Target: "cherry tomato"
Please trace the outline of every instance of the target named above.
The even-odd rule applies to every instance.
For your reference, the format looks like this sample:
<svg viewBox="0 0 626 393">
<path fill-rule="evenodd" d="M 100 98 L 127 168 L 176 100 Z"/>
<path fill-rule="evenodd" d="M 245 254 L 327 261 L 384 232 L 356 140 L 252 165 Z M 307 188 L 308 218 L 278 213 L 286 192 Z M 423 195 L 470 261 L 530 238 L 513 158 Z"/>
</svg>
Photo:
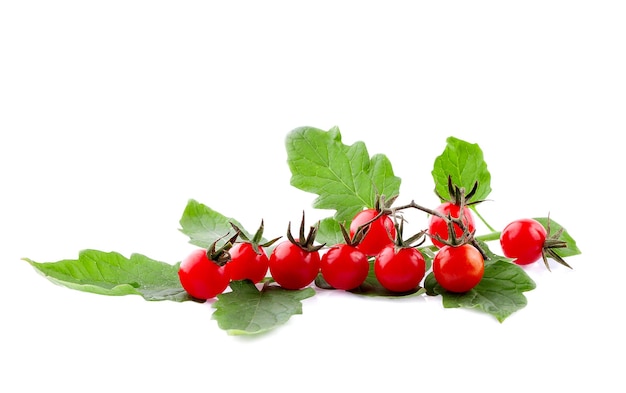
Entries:
<svg viewBox="0 0 626 393">
<path fill-rule="evenodd" d="M 438 251 L 433 260 L 433 270 L 434 276 L 439 285 L 448 291 L 460 293 L 469 291 L 477 285 L 483 277 L 484 271 L 484 260 L 481 254 L 476 248 L 469 244 L 465 244 L 458 246 L 444 246 Z"/>
<path fill-rule="evenodd" d="M 444 240 L 448 240 L 449 234 L 447 223 L 440 217 L 432 215 L 429 221 L 429 227 L 428 232 L 431 236 L 431 240 L 434 245 L 439 248 L 442 248 L 445 244 L 437 240 L 433 236 L 437 235 Z M 458 218 L 460 214 L 460 206 L 450 202 L 445 202 L 435 209 L 446 216 L 449 215 L 454 218 Z M 469 208 L 465 206 L 463 212 L 465 225 L 470 232 L 474 231 L 475 227 L 474 218 Z M 458 237 L 462 236 L 463 232 L 461 228 L 456 224 L 454 224 L 455 235 Z"/>
<path fill-rule="evenodd" d="M 228 271 L 232 280 L 239 280 L 248 279 L 255 283 L 259 282 L 266 277 L 269 265 L 269 260 L 262 246 L 258 246 L 258 254 L 254 249 L 253 245 L 247 241 L 241 243 L 236 243 L 229 251 L 231 259 L 226 265 Z"/>
<path fill-rule="evenodd" d="M 350 290 L 355 288 L 362 284 L 367 277 L 369 270 L 369 264 L 367 256 L 361 251 L 355 247 L 347 244 L 339 244 L 332 247 L 321 256 L 321 271 L 322 275 L 328 284 L 337 289 Z"/>
<path fill-rule="evenodd" d="M 503 252 L 506 257 L 513 258 L 515 263 L 522 265 L 528 264 L 536 261 L 541 258 L 544 245 L 548 233 L 541 223 L 533 219 L 519 219 L 508 224 L 501 233 L 500 242 Z"/>
<path fill-rule="evenodd" d="M 204 300 L 212 298 L 223 292 L 227 287 L 230 281 L 230 278 L 226 270 L 225 266 L 220 266 L 215 262 L 210 260 L 205 249 L 198 249 L 193 251 L 185 258 L 181 262 L 178 273 L 180 282 L 183 287 L 192 297 Z"/>
<path fill-rule="evenodd" d="M 385 247 L 378 255 L 375 260 L 374 269 L 376 277 L 382 286 L 390 291 L 397 292 L 405 292 L 414 289 L 419 285 L 425 274 L 425 261 L 423 256 L 416 248 L 401 248 L 396 251 L 396 247 L 392 244 Z"/>
<path fill-rule="evenodd" d="M 356 247 L 368 256 L 376 256 L 386 245 L 393 244 L 396 234 L 396 229 L 392 219 L 387 215 L 383 215 L 372 222 L 366 234 L 360 243 Z M 350 225 L 350 236 L 353 237 L 359 227 L 376 217 L 379 213 L 376 209 L 365 209 L 356 214 Z"/>
<path fill-rule="evenodd" d="M 318 251 L 306 251 L 299 246 L 289 241 L 284 241 L 275 247 L 269 259 L 269 268 L 271 275 L 280 286 L 287 289 L 299 289 L 304 287 L 313 282 L 320 270 L 320 256 Z"/>
</svg>

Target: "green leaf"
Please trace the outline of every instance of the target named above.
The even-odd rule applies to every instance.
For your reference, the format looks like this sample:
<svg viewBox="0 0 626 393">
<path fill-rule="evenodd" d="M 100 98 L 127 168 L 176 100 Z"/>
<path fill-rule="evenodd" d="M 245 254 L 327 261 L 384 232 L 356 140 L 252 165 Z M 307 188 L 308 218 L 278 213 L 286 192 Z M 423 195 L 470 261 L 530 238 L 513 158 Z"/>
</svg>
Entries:
<svg viewBox="0 0 626 393">
<path fill-rule="evenodd" d="M 336 126 L 328 131 L 307 127 L 301 127 L 291 131 L 286 138 L 287 161 L 292 174 L 291 185 L 304 191 L 318 195 L 313 204 L 314 208 L 336 210 L 335 220 L 348 224 L 356 214 L 365 207 L 371 208 L 375 207 L 377 195 L 384 195 L 387 199 L 399 195 L 400 179 L 394 175 L 391 164 L 385 155 L 378 154 L 370 158 L 364 142 L 359 142 L 349 145 L 342 144 L 340 130 Z"/>
<path fill-rule="evenodd" d="M 343 236 L 341 231 L 339 222 L 335 218 L 329 217 L 321 220 L 320 221 L 317 234 L 316 239 L 319 244 L 333 245 L 343 243 L 345 243 L 345 240 Z"/>
<path fill-rule="evenodd" d="M 435 255 L 436 255 L 434 250 L 430 247 L 434 247 L 432 246 L 428 246 L 424 247 L 418 248 L 424 257 L 425 261 L 426 270 L 427 272 L 431 269 L 433 260 Z"/>
<path fill-rule="evenodd" d="M 427 277 L 424 284 L 428 294 L 433 295 L 442 295 L 444 308 L 461 308 L 478 309 L 494 316 L 498 321 L 502 322 L 513 313 L 525 307 L 528 302 L 523 292 L 535 289 L 535 283 L 520 266 L 514 264 L 505 259 L 497 259 L 485 264 L 484 276 L 479 284 L 470 291 L 463 293 L 453 293 L 445 290 L 436 281 L 432 272 Z"/>
<path fill-rule="evenodd" d="M 132 254 L 129 259 L 116 252 L 106 252 L 94 250 L 84 250 L 80 252 L 77 260 L 63 260 L 56 262 L 35 262 L 27 258 L 25 260 L 52 282 L 76 290 L 111 296 L 132 295 L 139 295 L 150 301 L 169 300 L 177 302 L 191 300 L 181 285 L 178 276 L 178 264 L 174 265 L 156 261 L 140 254 Z"/>
<path fill-rule="evenodd" d="M 442 154 L 435 159 L 434 165 L 432 173 L 436 187 L 435 190 L 440 196 L 447 199 L 451 198 L 448 186 L 448 176 L 452 177 L 453 184 L 459 187 L 463 187 L 468 193 L 473 187 L 476 181 L 478 183 L 478 189 L 470 201 L 477 201 L 486 199 L 491 191 L 490 182 L 491 176 L 487 168 L 487 165 L 483 158 L 483 153 L 478 144 L 472 144 L 454 137 L 448 137 L 447 144 Z"/>
<path fill-rule="evenodd" d="M 239 281 L 232 281 L 230 285 L 232 291 L 218 295 L 217 300 L 213 305 L 216 310 L 213 314 L 213 318 L 218 321 L 218 326 L 232 335 L 250 335 L 263 333 L 287 322 L 292 315 L 302 314 L 302 306 L 301 301 L 315 295 L 315 290 L 309 287 L 299 290 L 288 290 L 278 286 L 264 285 L 261 291 L 249 279 Z"/>
<path fill-rule="evenodd" d="M 228 235 L 234 235 L 235 232 L 230 223 L 231 222 L 238 226 L 244 234 L 250 238 L 252 237 L 237 220 L 227 217 L 205 205 L 190 198 L 179 222 L 181 226 L 180 231 L 190 238 L 189 243 L 207 249 L 216 241 L 218 248 L 228 240 Z"/>
<path fill-rule="evenodd" d="M 550 235 L 556 234 L 559 230 L 563 229 L 563 231 L 558 239 L 566 242 L 567 246 L 563 248 L 554 248 L 553 251 L 563 258 L 567 257 L 581 254 L 580 250 L 577 246 L 576 242 L 568 232 L 561 225 L 556 222 L 551 218 L 545 217 L 539 217 L 534 219 L 541 223 L 548 230 L 548 221 L 549 219 L 550 231 Z"/>
</svg>

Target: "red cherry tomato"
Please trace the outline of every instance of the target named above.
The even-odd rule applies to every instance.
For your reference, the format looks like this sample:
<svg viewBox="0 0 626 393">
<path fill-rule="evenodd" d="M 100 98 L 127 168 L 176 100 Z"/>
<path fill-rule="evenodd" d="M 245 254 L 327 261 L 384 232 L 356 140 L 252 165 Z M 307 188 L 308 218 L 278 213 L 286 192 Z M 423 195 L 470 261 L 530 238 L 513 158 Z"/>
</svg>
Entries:
<svg viewBox="0 0 626 393">
<path fill-rule="evenodd" d="M 368 256 L 376 256 L 386 245 L 393 244 L 396 234 L 396 230 L 392 219 L 387 215 L 383 215 L 372 222 L 366 234 L 360 243 L 356 247 Z M 350 236 L 353 237 L 359 227 L 376 217 L 379 213 L 376 209 L 365 209 L 356 214 L 350 225 Z"/>
<path fill-rule="evenodd" d="M 275 247 L 269 259 L 269 266 L 270 274 L 281 287 L 288 289 L 299 289 L 304 287 L 313 282 L 320 270 L 320 256 L 318 251 L 307 251 L 295 244 L 288 241 L 284 241 Z"/>
<path fill-rule="evenodd" d="M 445 244 L 437 240 L 433 236 L 437 235 L 444 240 L 449 240 L 449 233 L 447 223 L 440 217 L 432 215 L 429 221 L 429 227 L 428 232 L 431 236 L 431 240 L 434 245 L 439 248 L 443 247 Z M 460 206 L 450 202 L 445 202 L 435 209 L 446 216 L 449 215 L 454 218 L 458 218 L 460 214 Z M 463 212 L 464 218 L 463 222 L 470 232 L 474 231 L 475 227 L 474 217 L 471 211 L 468 207 L 465 207 Z M 454 228 L 456 236 L 461 237 L 463 233 L 462 229 L 456 224 L 454 224 Z"/>
<path fill-rule="evenodd" d="M 400 248 L 396 253 L 396 248 L 393 244 L 385 247 L 378 255 L 375 260 L 374 269 L 376 277 L 382 286 L 390 291 L 397 292 L 404 292 L 409 291 L 415 288 L 419 285 L 425 274 L 425 261 L 423 256 L 416 248 Z"/>
<path fill-rule="evenodd" d="M 232 280 L 240 280 L 247 279 L 257 283 L 267 276 L 269 264 L 269 260 L 262 246 L 258 246 L 258 254 L 254 249 L 253 245 L 247 241 L 242 243 L 236 243 L 229 251 L 231 259 L 225 266 L 228 271 Z"/>
<path fill-rule="evenodd" d="M 339 244 L 332 247 L 321 256 L 321 271 L 322 275 L 328 284 L 337 289 L 348 290 L 354 289 L 363 283 L 367 277 L 369 270 L 369 264 L 367 256 L 357 248 L 347 244 Z"/>
<path fill-rule="evenodd" d="M 463 293 L 468 291 L 475 287 L 480 281 L 484 274 L 484 260 L 481 254 L 476 248 L 469 244 L 457 246 L 445 246 L 440 249 L 435 256 L 433 262 L 433 271 L 436 281 L 445 289 L 451 292 Z"/>
<path fill-rule="evenodd" d="M 180 282 L 183 287 L 192 297 L 204 300 L 212 298 L 223 292 L 227 287 L 230 281 L 230 278 L 226 270 L 225 266 L 220 266 L 208 258 L 206 249 L 198 249 L 191 252 L 180 264 L 178 273 Z"/>
<path fill-rule="evenodd" d="M 541 258 L 545 241 L 548 233 L 541 223 L 533 219 L 519 219 L 508 224 L 501 233 L 500 242 L 503 252 L 506 257 L 513 258 L 515 263 L 522 265 L 529 264 L 536 261 Z"/>
</svg>

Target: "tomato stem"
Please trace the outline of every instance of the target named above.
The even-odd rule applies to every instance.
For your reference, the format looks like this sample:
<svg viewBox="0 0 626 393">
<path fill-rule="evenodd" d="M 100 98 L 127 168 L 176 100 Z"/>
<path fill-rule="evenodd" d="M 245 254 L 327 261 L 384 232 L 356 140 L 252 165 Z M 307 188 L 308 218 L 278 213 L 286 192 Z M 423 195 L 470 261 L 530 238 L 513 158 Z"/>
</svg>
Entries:
<svg viewBox="0 0 626 393">
<path fill-rule="evenodd" d="M 497 231 L 495 231 L 490 233 L 477 236 L 474 237 L 475 240 L 485 242 L 499 240 L 501 232 Z M 439 248 L 433 245 L 427 245 L 429 246 L 417 247 L 417 248 L 421 250 L 430 250 L 434 252 L 438 251 L 440 249 Z"/>
<path fill-rule="evenodd" d="M 496 228 L 495 230 L 483 217 L 473 206 L 471 208 L 476 215 L 486 226 L 490 231 L 495 232 L 496 232 Z"/>
<path fill-rule="evenodd" d="M 224 238 L 230 234 L 227 234 L 221 237 L 214 242 L 206 251 L 208 259 L 210 260 L 219 266 L 223 266 L 231 260 L 231 257 L 229 251 L 234 244 L 237 238 L 240 234 L 240 232 L 237 232 L 229 239 L 218 249 L 217 247 L 217 243 Z"/>
<path fill-rule="evenodd" d="M 499 240 L 501 233 L 502 232 L 496 231 L 490 232 L 492 233 L 476 236 L 475 239 L 477 240 L 486 242 L 488 241 L 492 241 Z"/>
<path fill-rule="evenodd" d="M 261 254 L 262 252 L 259 247 L 269 247 L 279 240 L 282 236 L 277 237 L 264 243 L 260 243 L 263 239 L 264 225 L 264 221 L 262 218 L 261 223 L 254 236 L 253 239 L 249 239 L 237 225 L 232 222 L 229 223 L 233 228 L 239 235 L 239 238 L 244 242 L 250 243 L 254 250 L 256 254 Z"/>
<path fill-rule="evenodd" d="M 410 203 L 390 209 L 390 213 L 393 214 L 398 211 L 403 210 L 410 208 L 414 208 L 418 210 L 422 211 L 428 214 L 436 216 L 443 219 L 443 220 L 447 222 L 448 218 L 447 216 L 435 210 L 427 208 L 417 204 L 413 199 Z"/>
</svg>

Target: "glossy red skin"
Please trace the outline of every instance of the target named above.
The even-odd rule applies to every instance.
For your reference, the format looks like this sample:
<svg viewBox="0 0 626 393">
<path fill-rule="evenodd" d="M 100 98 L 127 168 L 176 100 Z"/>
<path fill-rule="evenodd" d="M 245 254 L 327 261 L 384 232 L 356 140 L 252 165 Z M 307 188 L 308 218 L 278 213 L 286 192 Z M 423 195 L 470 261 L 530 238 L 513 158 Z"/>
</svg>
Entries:
<svg viewBox="0 0 626 393">
<path fill-rule="evenodd" d="M 433 262 L 433 270 L 434 276 L 439 285 L 448 291 L 452 292 L 461 293 L 466 292 L 474 288 L 480 281 L 484 274 L 484 259 L 478 250 L 470 244 L 466 244 L 459 246 L 445 246 L 440 249 L 435 256 Z"/>
<path fill-rule="evenodd" d="M 236 243 L 229 251 L 231 259 L 226 265 L 228 271 L 232 280 L 240 280 L 247 279 L 257 283 L 267 276 L 269 265 L 269 259 L 261 246 L 258 246 L 259 254 L 255 251 L 251 243 L 245 242 L 241 243 Z"/>
<path fill-rule="evenodd" d="M 429 226 L 428 233 L 432 236 L 437 235 L 445 240 L 449 240 L 449 234 L 448 227 L 445 221 L 438 216 L 432 215 L 429 221 Z M 460 214 L 460 207 L 452 202 L 445 202 L 435 209 L 435 210 L 447 216 L 449 214 L 454 218 L 458 218 Z M 464 207 L 464 223 L 471 233 L 475 228 L 475 223 L 473 215 L 471 211 L 468 207 Z M 433 237 L 431 237 L 432 244 L 441 249 L 445 244 L 437 240 Z M 461 228 L 456 224 L 454 224 L 455 233 L 457 237 L 462 236 L 463 232 Z"/>
<path fill-rule="evenodd" d="M 322 275 L 328 284 L 337 289 L 348 290 L 355 289 L 364 282 L 367 277 L 369 270 L 369 264 L 367 256 L 355 247 L 345 244 L 339 244 L 332 247 L 322 255 L 320 268 Z"/>
<path fill-rule="evenodd" d="M 181 284 L 189 295 L 197 299 L 205 300 L 213 298 L 222 293 L 229 286 L 230 278 L 226 270 L 225 266 L 220 266 L 208 258 L 206 249 L 198 249 L 193 251 L 184 259 L 181 262 L 178 273 Z"/>
<path fill-rule="evenodd" d="M 269 261 L 269 266 L 270 274 L 279 285 L 286 289 L 300 289 L 312 283 L 319 272 L 320 268 L 320 256 L 318 251 L 311 252 L 305 251 L 300 247 L 288 241 L 286 241 L 277 245 L 270 256 Z"/>
<path fill-rule="evenodd" d="M 392 239 L 395 239 L 396 231 L 393 221 L 388 215 L 384 215 L 372 222 L 366 234 L 361 242 L 356 247 L 368 256 L 375 256 L 385 247 L 393 243 Z M 380 213 L 374 209 L 365 209 L 355 215 L 350 225 L 350 234 L 352 238 L 359 227 L 371 220 Z"/>
<path fill-rule="evenodd" d="M 544 244 L 548 233 L 541 223 L 533 219 L 519 219 L 508 224 L 501 233 L 500 242 L 504 255 L 509 258 L 515 258 L 514 262 L 520 265 L 524 265 L 532 263 L 540 259 L 542 254 Z"/>
<path fill-rule="evenodd" d="M 395 245 L 389 245 L 382 250 L 376 258 L 374 266 L 376 278 L 385 289 L 394 292 L 404 292 L 412 290 L 418 286 L 424 277 L 425 273 L 425 260 L 421 253 L 415 248 L 402 248 L 397 251 Z"/>
</svg>

